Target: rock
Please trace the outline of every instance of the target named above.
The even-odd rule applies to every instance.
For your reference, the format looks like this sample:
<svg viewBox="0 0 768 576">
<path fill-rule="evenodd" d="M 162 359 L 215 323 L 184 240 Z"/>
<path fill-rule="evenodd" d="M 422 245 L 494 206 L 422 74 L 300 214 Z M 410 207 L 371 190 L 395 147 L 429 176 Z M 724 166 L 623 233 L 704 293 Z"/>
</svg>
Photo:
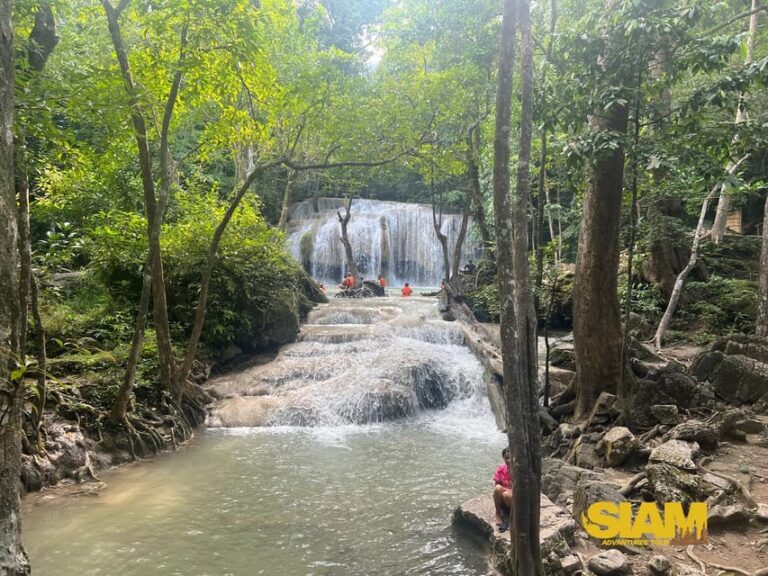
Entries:
<svg viewBox="0 0 768 576">
<path fill-rule="evenodd" d="M 597 453 L 597 444 L 592 442 L 590 435 L 582 435 L 576 441 L 568 457 L 568 462 L 572 462 L 577 466 L 583 468 L 600 468 L 602 465 L 602 460 Z"/>
<path fill-rule="evenodd" d="M 717 505 L 709 508 L 707 516 L 707 522 L 710 527 L 718 526 L 746 524 L 749 520 L 750 516 L 749 512 L 740 504 L 735 504 L 731 505 Z"/>
<path fill-rule="evenodd" d="M 672 404 L 658 404 L 650 407 L 650 411 L 656 418 L 660 424 L 669 425 L 673 426 L 679 424 L 682 420 L 682 416 L 679 414 L 677 406 Z"/>
<path fill-rule="evenodd" d="M 746 434 L 759 434 L 763 432 L 767 429 L 766 425 L 762 422 L 758 420 L 754 419 L 745 419 L 736 421 L 733 425 L 733 429 L 742 432 Z"/>
<path fill-rule="evenodd" d="M 693 473 L 688 472 L 666 462 L 650 463 L 645 467 L 650 489 L 656 502 L 661 503 L 677 501 L 687 504 L 704 500 L 709 496 L 700 477 Z"/>
<path fill-rule="evenodd" d="M 714 451 L 718 446 L 720 434 L 718 428 L 710 424 L 696 420 L 689 420 L 676 426 L 667 433 L 663 438 L 665 441 L 670 440 L 682 440 L 691 442 L 695 442 L 703 449 L 707 451 Z"/>
<path fill-rule="evenodd" d="M 664 555 L 654 555 L 648 562 L 648 568 L 652 575 L 657 576 L 668 576 L 671 572 L 672 566 L 670 561 Z"/>
<path fill-rule="evenodd" d="M 742 429 L 736 427 L 737 422 L 756 419 L 755 413 L 744 408 L 730 408 L 719 413 L 710 418 L 712 424 L 718 431 L 721 437 L 727 436 L 737 440 L 746 441 L 746 432 Z"/>
<path fill-rule="evenodd" d="M 575 360 L 575 352 L 572 344 L 560 344 L 551 350 L 549 356 L 550 365 L 570 371 L 575 371 L 576 367 Z"/>
<path fill-rule="evenodd" d="M 603 391 L 598 397 L 587 420 L 586 430 L 599 424 L 606 424 L 615 420 L 620 414 L 617 404 L 617 396 Z"/>
<path fill-rule="evenodd" d="M 728 490 L 731 486 L 731 482 L 721 477 L 711 473 L 707 472 L 702 475 L 701 479 L 705 482 L 712 485 L 715 489 L 722 490 Z"/>
<path fill-rule="evenodd" d="M 569 386 L 575 376 L 575 371 L 566 369 L 555 366 L 550 366 L 548 375 L 549 379 L 549 397 L 552 398 L 564 392 Z M 543 386 L 545 379 L 545 371 L 543 367 L 539 369 L 539 380 Z"/>
<path fill-rule="evenodd" d="M 730 403 L 755 403 L 768 391 L 768 364 L 742 354 L 728 354 L 715 347 L 710 347 L 695 358 L 691 367 L 691 373 L 700 380 L 710 382 L 715 393 L 721 398 Z"/>
<path fill-rule="evenodd" d="M 714 406 L 715 396 L 710 386 L 700 382 L 687 373 L 682 365 L 671 363 L 654 373 L 643 377 L 637 382 L 635 391 L 632 396 L 631 410 L 633 423 L 641 427 L 651 427 L 657 423 L 658 419 L 651 411 L 651 407 L 655 405 L 675 405 L 679 409 L 710 408 Z"/>
<path fill-rule="evenodd" d="M 652 450 L 649 458 L 649 462 L 666 463 L 681 469 L 695 471 L 697 467 L 693 460 L 699 451 L 699 445 L 695 442 L 691 443 L 679 440 L 669 440 Z"/>
<path fill-rule="evenodd" d="M 598 453 L 603 454 L 603 459 L 606 465 L 612 467 L 620 466 L 634 453 L 638 445 L 638 441 L 629 429 L 625 427 L 614 427 L 607 432 L 598 445 Z"/>
<path fill-rule="evenodd" d="M 759 522 L 764 523 L 768 523 L 768 504 L 763 503 L 759 503 L 757 509 L 753 511 L 754 519 Z"/>
<path fill-rule="evenodd" d="M 610 549 L 599 553 L 589 559 L 588 564 L 589 569 L 597 576 L 622 576 L 631 574 L 631 570 L 626 556 L 618 550 L 614 549 Z"/>
<path fill-rule="evenodd" d="M 676 563 L 674 572 L 675 576 L 701 576 L 701 571 L 698 567 L 694 567 L 684 564 Z"/>
<path fill-rule="evenodd" d="M 710 345 L 710 350 L 719 350 L 728 355 L 742 355 L 763 363 L 768 363 L 768 344 L 763 337 L 752 335 L 739 335 L 737 334 L 718 339 Z"/>
<path fill-rule="evenodd" d="M 225 348 L 219 355 L 218 361 L 223 363 L 233 359 L 241 355 L 243 351 L 240 347 L 233 343 Z"/>
<path fill-rule="evenodd" d="M 562 574 L 563 558 L 567 565 L 572 565 L 570 545 L 574 544 L 578 526 L 568 512 L 551 502 L 546 496 L 542 494 L 540 513 L 540 544 L 542 556 L 550 566 L 548 574 Z M 495 529 L 494 516 L 494 507 L 492 494 L 488 492 L 464 503 L 454 512 L 453 523 L 466 528 L 489 540 L 493 551 L 492 558 L 497 562 L 503 563 L 508 558 L 510 542 L 508 533 L 500 533 Z M 504 568 L 498 564 L 499 569 Z"/>
<path fill-rule="evenodd" d="M 583 570 L 583 565 L 579 557 L 575 555 L 572 554 L 560 559 L 561 567 L 562 571 L 567 575 L 572 574 L 577 571 Z"/>
<path fill-rule="evenodd" d="M 570 465 L 559 459 L 545 458 L 542 462 L 542 492 L 554 502 L 562 506 L 566 505 L 567 501 L 571 500 L 579 482 L 583 479 L 587 482 L 605 482 L 605 476 L 592 470 Z"/>
<path fill-rule="evenodd" d="M 616 485 L 601 481 L 596 481 L 585 477 L 580 480 L 574 495 L 572 511 L 573 517 L 576 521 L 581 522 L 582 515 L 586 516 L 587 511 L 592 504 L 602 501 L 606 501 L 618 503 L 628 501 L 619 491 Z"/>
</svg>

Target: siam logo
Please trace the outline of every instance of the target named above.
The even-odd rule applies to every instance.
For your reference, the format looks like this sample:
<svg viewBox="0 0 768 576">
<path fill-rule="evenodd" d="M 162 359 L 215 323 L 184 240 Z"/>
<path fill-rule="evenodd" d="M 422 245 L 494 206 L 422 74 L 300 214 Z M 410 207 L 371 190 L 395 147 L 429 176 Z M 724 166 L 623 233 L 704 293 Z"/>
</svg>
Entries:
<svg viewBox="0 0 768 576">
<path fill-rule="evenodd" d="M 581 522 L 584 529 L 591 537 L 601 540 L 603 545 L 622 545 L 645 546 L 650 544 L 663 545 L 678 545 L 703 544 L 707 542 L 707 502 L 694 502 L 689 505 L 687 515 L 681 502 L 668 502 L 663 504 L 663 514 L 655 502 L 642 502 L 633 514 L 632 503 L 600 501 L 593 504 L 589 507 L 586 514 L 581 513 Z"/>
</svg>

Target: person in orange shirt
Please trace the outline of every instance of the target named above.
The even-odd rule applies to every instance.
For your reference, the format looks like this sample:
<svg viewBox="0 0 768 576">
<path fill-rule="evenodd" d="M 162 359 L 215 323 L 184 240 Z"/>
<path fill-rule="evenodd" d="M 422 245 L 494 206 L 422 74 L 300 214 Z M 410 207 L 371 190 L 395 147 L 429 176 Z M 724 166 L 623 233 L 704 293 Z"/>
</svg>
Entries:
<svg viewBox="0 0 768 576">
<path fill-rule="evenodd" d="M 408 285 L 410 284 L 406 282 L 404 286 L 401 291 L 401 293 L 403 297 L 407 297 L 411 296 L 413 292 L 411 287 Z"/>
</svg>

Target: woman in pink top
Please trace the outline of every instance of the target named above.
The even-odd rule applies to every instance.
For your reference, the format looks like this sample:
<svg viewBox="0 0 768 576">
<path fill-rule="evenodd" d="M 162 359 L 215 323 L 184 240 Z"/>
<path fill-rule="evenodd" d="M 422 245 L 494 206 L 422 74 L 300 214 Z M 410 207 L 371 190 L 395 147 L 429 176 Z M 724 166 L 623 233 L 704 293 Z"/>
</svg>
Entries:
<svg viewBox="0 0 768 576">
<path fill-rule="evenodd" d="M 509 526 L 509 514 L 511 509 L 512 497 L 512 486 L 509 467 L 510 459 L 509 448 L 504 448 L 502 452 L 504 463 L 498 466 L 493 477 L 494 487 L 493 496 L 495 508 L 495 519 L 499 532 L 503 532 L 507 530 Z"/>
</svg>

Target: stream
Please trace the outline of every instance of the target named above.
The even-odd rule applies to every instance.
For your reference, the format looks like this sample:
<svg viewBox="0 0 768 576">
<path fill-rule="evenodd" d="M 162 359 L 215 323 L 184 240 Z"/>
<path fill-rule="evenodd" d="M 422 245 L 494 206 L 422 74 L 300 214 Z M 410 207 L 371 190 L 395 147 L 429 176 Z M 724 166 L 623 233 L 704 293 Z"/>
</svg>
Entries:
<svg viewBox="0 0 768 576">
<path fill-rule="evenodd" d="M 297 343 L 284 347 L 274 361 L 215 378 L 210 388 L 221 398 L 210 414 L 208 424 L 185 449 L 104 476 L 108 487 L 92 496 L 57 496 L 55 492 L 32 495 L 24 500 L 24 541 L 36 576 L 147 575 L 221 576 L 484 575 L 489 573 L 483 550 L 451 527 L 451 513 L 462 502 L 491 487 L 491 477 L 507 439 L 497 430 L 486 398 L 480 364 L 462 344 L 454 325 L 438 319 L 434 298 L 389 298 L 353 302 L 335 299 L 312 312 Z"/>
</svg>

